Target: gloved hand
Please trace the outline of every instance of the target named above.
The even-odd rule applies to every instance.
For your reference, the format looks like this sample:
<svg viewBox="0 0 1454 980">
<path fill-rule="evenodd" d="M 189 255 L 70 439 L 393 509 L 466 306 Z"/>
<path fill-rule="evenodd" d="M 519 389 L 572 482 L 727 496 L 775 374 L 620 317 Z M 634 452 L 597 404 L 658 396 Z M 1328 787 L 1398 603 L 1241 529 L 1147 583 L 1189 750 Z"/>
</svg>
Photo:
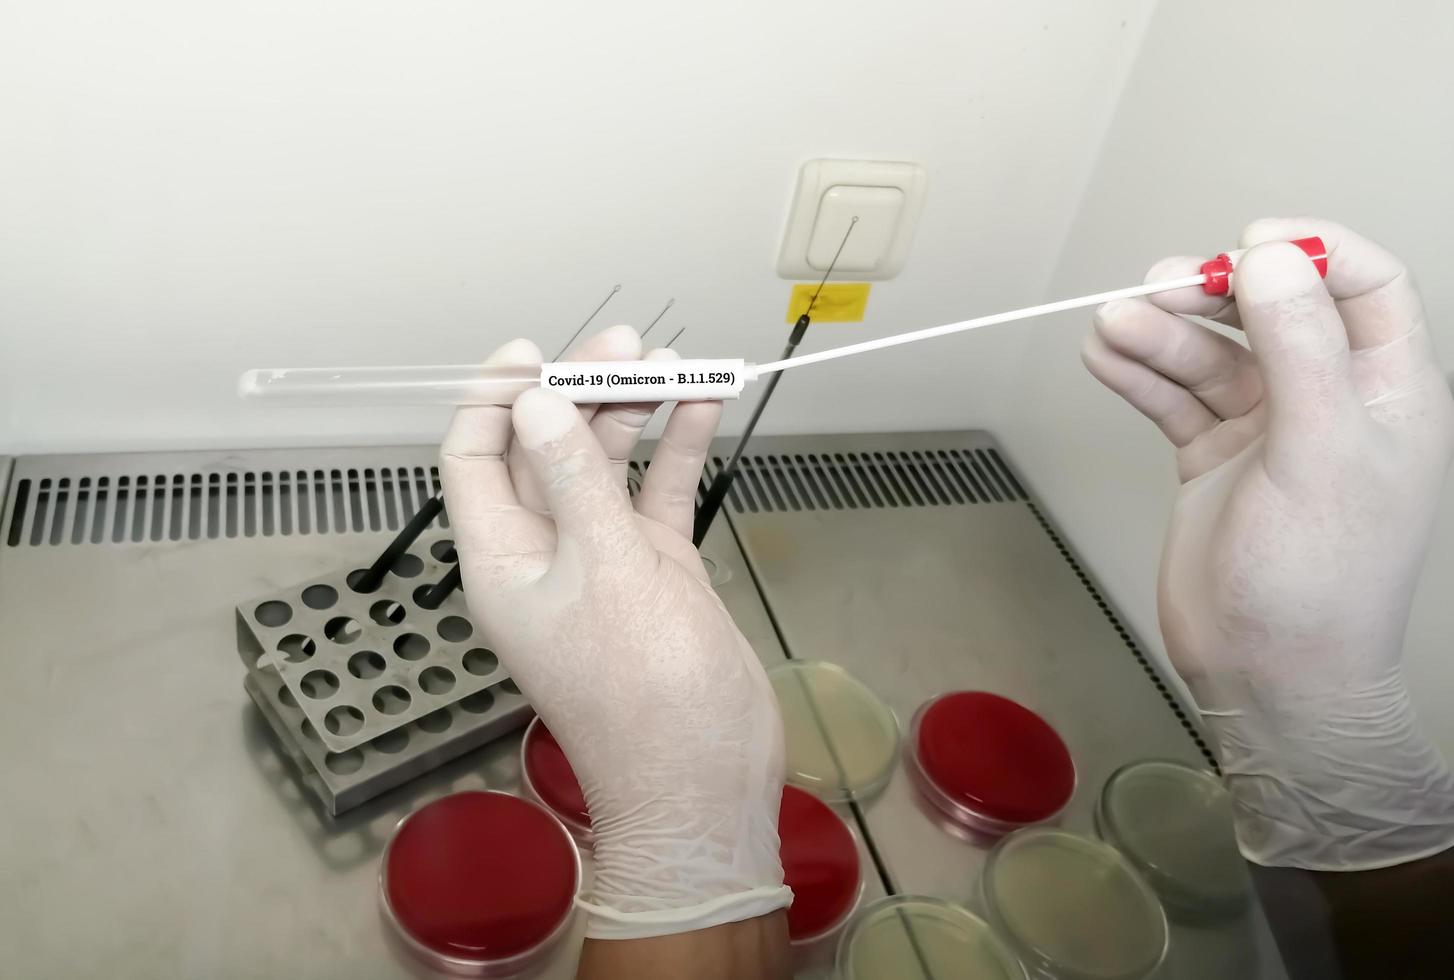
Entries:
<svg viewBox="0 0 1454 980">
<path fill-rule="evenodd" d="M 720 403 L 681 403 L 673 409 L 633 506 L 625 482 L 627 460 L 655 405 L 576 407 L 553 392 L 536 389 L 523 394 L 512 407 L 461 408 L 442 447 L 442 472 L 468 603 L 485 637 L 562 746 L 585 793 L 593 821 L 595 872 L 587 936 L 624 940 L 684 932 L 762 915 L 788 905 L 792 895 L 783 883 L 776 824 L 784 769 L 782 728 L 771 687 L 756 656 L 713 591 L 691 538 L 697 483 L 721 413 Z M 576 357 L 589 361 L 639 358 L 641 341 L 630 327 L 615 327 L 587 341 Z M 519 339 L 495 352 L 491 364 L 539 364 L 535 345 Z M 649 358 L 675 359 L 668 349 Z"/>
<path fill-rule="evenodd" d="M 1341 226 L 1319 220 L 1282 219 L 1254 222 L 1242 236 L 1249 251 L 1232 274 L 1235 304 L 1193 288 L 1101 307 L 1082 356 L 1093 374 L 1158 425 L 1175 447 L 1182 481 L 1159 569 L 1159 615 L 1168 653 L 1218 744 L 1244 855 L 1260 864 L 1320 870 L 1370 869 L 1410 861 L 1454 846 L 1454 779 L 1434 745 L 1418 730 L 1399 662 L 1410 604 L 1454 443 L 1454 402 L 1437 366 L 1419 297 L 1408 273 L 1392 255 Z M 1326 284 L 1300 250 L 1279 241 L 1321 235 L 1330 252 Z M 1152 268 L 1147 280 L 1194 274 L 1202 259 L 1173 257 Z M 1251 350 L 1185 317 L 1209 317 L 1244 330 Z"/>
</svg>

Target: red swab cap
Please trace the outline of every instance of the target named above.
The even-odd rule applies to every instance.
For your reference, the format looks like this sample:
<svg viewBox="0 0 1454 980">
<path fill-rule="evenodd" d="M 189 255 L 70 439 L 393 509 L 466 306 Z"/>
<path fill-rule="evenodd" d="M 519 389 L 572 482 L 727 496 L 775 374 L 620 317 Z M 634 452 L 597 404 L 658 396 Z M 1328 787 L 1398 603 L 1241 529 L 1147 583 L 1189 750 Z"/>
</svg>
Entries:
<svg viewBox="0 0 1454 980">
<path fill-rule="evenodd" d="M 1208 277 L 1202 288 L 1208 295 L 1228 295 L 1231 290 L 1231 276 L 1236 264 L 1247 249 L 1220 254 L 1203 264 L 1199 270 Z M 1328 269 L 1328 252 L 1323 240 L 1318 237 L 1308 237 L 1289 242 L 1303 251 L 1313 263 L 1320 276 L 1326 278 Z"/>
</svg>

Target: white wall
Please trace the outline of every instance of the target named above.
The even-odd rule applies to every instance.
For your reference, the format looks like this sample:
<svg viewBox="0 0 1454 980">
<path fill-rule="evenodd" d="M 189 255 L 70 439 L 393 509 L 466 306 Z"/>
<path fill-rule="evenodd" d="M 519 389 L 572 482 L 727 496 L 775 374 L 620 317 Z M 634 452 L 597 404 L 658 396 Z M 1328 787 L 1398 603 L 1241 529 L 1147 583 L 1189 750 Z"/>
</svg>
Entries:
<svg viewBox="0 0 1454 980">
<path fill-rule="evenodd" d="M 0 6 L 0 451 L 45 452 L 122 448 L 423 441 L 438 437 L 445 412 L 276 411 L 238 403 L 234 377 L 247 366 L 471 361 L 511 336 L 530 334 L 548 349 L 560 343 L 615 282 L 626 284 L 601 322 L 643 322 L 675 296 L 667 327 L 690 325 L 685 352 L 777 356 L 789 290 L 772 268 L 798 163 L 815 155 L 923 160 L 931 174 L 929 201 L 906 274 L 874 289 L 867 328 L 824 326 L 808 343 L 823 346 L 1029 301 L 1042 293 L 1153 0 L 1116 0 L 1094 4 L 840 0 L 806 3 L 409 3 L 375 0 L 201 4 L 184 0 L 48 0 Z M 784 384 L 767 430 L 957 427 L 992 419 L 1004 393 L 1003 365 L 1023 341 L 1014 333 L 945 343 L 934 360 L 894 353 L 871 363 L 805 372 Z M 846 378 L 860 386 L 851 397 L 829 397 Z"/>
<path fill-rule="evenodd" d="M 1445 365 L 1454 364 L 1454 276 L 1448 275 L 1450 226 L 1454 219 L 1454 130 L 1447 100 L 1454 81 L 1448 46 L 1454 35 L 1454 7 L 1432 2 L 1385 4 L 1235 0 L 1215 6 L 1163 2 L 1156 10 L 1054 277 L 1051 293 L 1065 296 L 1135 281 L 1161 255 L 1211 253 L 1234 245 L 1243 224 L 1262 215 L 1316 214 L 1347 222 L 1401 254 L 1419 276 Z M 1162 533 L 1176 484 L 1170 454 L 1159 433 L 1086 375 L 1077 358 L 1088 317 L 1073 315 L 1033 326 L 1017 380 L 1017 405 L 1001 428 L 1016 458 L 1145 638 L 1156 638 L 1153 584 Z M 1454 602 L 1454 495 L 1450 489 L 1406 645 L 1409 674 L 1425 723 L 1454 758 Z"/>
</svg>

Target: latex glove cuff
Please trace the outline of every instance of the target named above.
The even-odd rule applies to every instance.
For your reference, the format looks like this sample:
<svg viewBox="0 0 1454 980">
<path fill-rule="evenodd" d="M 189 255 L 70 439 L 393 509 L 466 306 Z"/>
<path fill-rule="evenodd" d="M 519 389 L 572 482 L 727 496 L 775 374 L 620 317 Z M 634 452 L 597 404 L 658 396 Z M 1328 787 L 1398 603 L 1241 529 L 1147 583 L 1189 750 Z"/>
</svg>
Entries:
<svg viewBox="0 0 1454 980">
<path fill-rule="evenodd" d="M 785 885 L 758 888 L 736 894 L 721 896 L 700 904 L 684 908 L 631 912 L 624 912 L 584 899 L 578 899 L 577 904 L 588 913 L 587 938 L 613 940 L 634 939 L 690 932 L 758 917 L 787 907 L 793 899 L 791 890 Z"/>
</svg>

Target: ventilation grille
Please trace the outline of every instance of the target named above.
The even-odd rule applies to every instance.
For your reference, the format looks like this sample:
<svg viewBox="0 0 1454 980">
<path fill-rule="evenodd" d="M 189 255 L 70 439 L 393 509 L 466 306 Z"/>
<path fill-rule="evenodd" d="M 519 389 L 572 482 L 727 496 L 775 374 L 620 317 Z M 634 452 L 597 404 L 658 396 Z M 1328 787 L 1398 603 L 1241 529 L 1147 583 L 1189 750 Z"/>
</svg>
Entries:
<svg viewBox="0 0 1454 980">
<path fill-rule="evenodd" d="M 5 541 L 9 547 L 193 540 L 226 538 L 355 533 L 399 529 L 426 499 L 442 491 L 437 468 L 416 467 L 313 469 L 106 475 L 19 479 L 12 490 L 13 501 Z M 447 517 L 441 513 L 439 524 L 448 527 Z"/>
<path fill-rule="evenodd" d="M 956 505 L 1027 500 L 1026 494 L 998 453 L 993 448 L 966 450 L 881 451 L 814 454 L 744 455 L 739 462 L 738 474 L 729 491 L 729 504 L 735 512 L 807 511 Z M 706 479 L 710 481 L 727 461 L 715 456 L 707 467 Z"/>
</svg>

